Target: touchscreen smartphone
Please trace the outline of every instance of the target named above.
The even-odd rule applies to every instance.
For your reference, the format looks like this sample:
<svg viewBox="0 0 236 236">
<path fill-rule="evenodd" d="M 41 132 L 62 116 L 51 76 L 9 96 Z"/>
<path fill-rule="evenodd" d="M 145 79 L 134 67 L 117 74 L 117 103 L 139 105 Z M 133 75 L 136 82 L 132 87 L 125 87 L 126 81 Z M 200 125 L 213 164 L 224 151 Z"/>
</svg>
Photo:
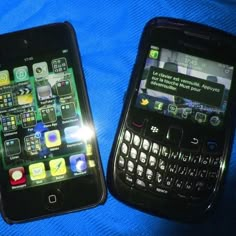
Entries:
<svg viewBox="0 0 236 236">
<path fill-rule="evenodd" d="M 196 23 L 170 18 L 155 18 L 148 22 L 143 32 L 139 47 L 137 56 L 123 108 L 122 114 L 110 157 L 108 169 L 108 185 L 111 192 L 115 197 L 127 204 L 151 214 L 184 221 L 199 220 L 212 208 L 219 194 L 230 154 L 234 130 L 236 89 L 235 84 L 236 41 L 235 37 L 216 29 Z"/>
<path fill-rule="evenodd" d="M 92 120 L 75 32 L 69 23 L 58 23 L 6 34 L 0 36 L 0 146 L 1 157 L 0 164 L 1 210 L 4 218 L 9 224 L 57 214 L 93 207 L 104 202 L 106 197 L 106 192 L 102 168 L 94 129 Z"/>
</svg>

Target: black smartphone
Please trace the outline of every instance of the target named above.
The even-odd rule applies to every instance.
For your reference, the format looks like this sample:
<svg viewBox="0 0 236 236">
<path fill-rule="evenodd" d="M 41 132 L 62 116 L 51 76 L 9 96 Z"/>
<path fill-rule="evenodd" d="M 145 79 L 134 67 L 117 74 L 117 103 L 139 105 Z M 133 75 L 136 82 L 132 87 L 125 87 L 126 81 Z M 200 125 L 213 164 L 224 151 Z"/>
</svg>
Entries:
<svg viewBox="0 0 236 236">
<path fill-rule="evenodd" d="M 124 104 L 122 114 L 110 157 L 108 169 L 108 186 L 112 194 L 120 200 L 134 207 L 155 215 L 185 221 L 193 221 L 202 219 L 214 204 L 220 190 L 230 154 L 234 129 L 236 84 L 235 86 L 236 38 L 225 32 L 199 24 L 177 19 L 163 17 L 153 19 L 147 23 L 142 35 L 135 64 Z"/>
<path fill-rule="evenodd" d="M 15 223 L 72 211 L 93 207 L 104 202 L 106 198 L 106 191 L 103 174 L 86 88 L 76 36 L 73 28 L 68 22 L 52 24 L 2 35 L 0 37 L 0 150 L 1 154 L 0 169 L 1 204 L 2 216 L 9 223 Z"/>
</svg>

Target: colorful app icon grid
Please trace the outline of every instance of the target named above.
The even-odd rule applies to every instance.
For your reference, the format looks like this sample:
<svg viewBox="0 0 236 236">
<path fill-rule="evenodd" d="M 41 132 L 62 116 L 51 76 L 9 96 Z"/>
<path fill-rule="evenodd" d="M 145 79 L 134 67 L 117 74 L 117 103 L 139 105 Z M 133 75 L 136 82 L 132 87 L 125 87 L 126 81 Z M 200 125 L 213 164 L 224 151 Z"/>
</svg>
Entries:
<svg viewBox="0 0 236 236">
<path fill-rule="evenodd" d="M 52 63 L 52 68 L 54 73 L 59 73 L 66 72 L 68 69 L 66 57 L 65 59 L 64 57 L 62 58 L 53 59 L 51 63 Z"/>
<path fill-rule="evenodd" d="M 36 115 L 34 111 L 28 111 L 30 112 L 25 112 L 21 114 L 22 121 L 22 125 L 24 128 L 31 127 L 35 126 L 37 122 L 36 117 Z"/>
<path fill-rule="evenodd" d="M 3 108 L 1 109 L 5 108 L 9 108 L 13 107 L 13 97 L 11 92 L 6 92 L 8 93 L 1 94 L 0 97 L 0 109 Z"/>
<path fill-rule="evenodd" d="M 10 139 L 5 141 L 4 143 L 5 151 L 7 156 L 11 156 L 20 154 L 21 152 L 20 140 L 17 138 L 13 138 L 15 139 Z"/>
<path fill-rule="evenodd" d="M 75 105 L 72 101 L 71 103 L 66 103 L 61 105 L 61 109 L 62 119 L 64 120 L 74 118 L 76 115 Z"/>
<path fill-rule="evenodd" d="M 32 155 L 37 154 L 38 154 L 38 153 L 41 149 L 41 145 L 40 138 L 36 137 L 36 135 L 34 134 L 26 136 L 25 136 L 24 140 L 25 146 L 25 150 Z"/>
<path fill-rule="evenodd" d="M 8 132 L 13 131 L 17 129 L 16 116 L 12 115 L 8 115 L 10 116 L 3 116 L 1 119 L 2 124 L 3 132 Z"/>
<path fill-rule="evenodd" d="M 56 122 L 57 118 L 54 107 L 47 107 L 49 108 L 44 108 L 40 110 L 43 123 L 48 124 L 46 123 L 51 123 Z"/>
</svg>

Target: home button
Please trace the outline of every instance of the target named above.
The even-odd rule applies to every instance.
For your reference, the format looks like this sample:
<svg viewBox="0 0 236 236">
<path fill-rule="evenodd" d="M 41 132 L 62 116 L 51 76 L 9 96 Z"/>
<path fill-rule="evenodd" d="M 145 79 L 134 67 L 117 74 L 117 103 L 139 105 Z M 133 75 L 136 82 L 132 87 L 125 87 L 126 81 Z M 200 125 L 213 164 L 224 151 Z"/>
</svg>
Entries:
<svg viewBox="0 0 236 236">
<path fill-rule="evenodd" d="M 63 194 L 62 193 L 60 189 L 54 189 L 46 192 L 45 193 L 44 202 L 45 200 L 45 206 L 47 210 L 54 211 L 59 209 L 63 206 L 64 200 Z"/>
</svg>

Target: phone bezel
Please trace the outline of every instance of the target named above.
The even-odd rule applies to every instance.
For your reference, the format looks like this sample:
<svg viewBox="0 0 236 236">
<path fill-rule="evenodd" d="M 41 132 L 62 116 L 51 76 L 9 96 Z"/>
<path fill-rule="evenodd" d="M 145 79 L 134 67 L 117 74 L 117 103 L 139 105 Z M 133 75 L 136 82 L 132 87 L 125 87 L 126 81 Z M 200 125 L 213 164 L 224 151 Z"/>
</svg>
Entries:
<svg viewBox="0 0 236 236">
<path fill-rule="evenodd" d="M 7 191 L 5 184 L 1 184 L 1 206 L 4 219 L 9 223 L 15 223 L 42 217 L 78 210 L 95 206 L 104 202 L 106 198 L 106 192 L 102 167 L 96 137 L 92 137 L 93 154 L 96 168 L 93 168 L 92 175 L 82 176 L 76 178 L 24 189 L 12 191 Z M 3 68 L 4 62 L 12 59 L 16 55 L 23 58 L 34 55 L 47 55 L 47 53 L 64 49 L 68 49 L 71 57 L 71 62 L 74 72 L 83 121 L 85 125 L 90 127 L 93 132 L 95 133 L 84 77 L 80 56 L 74 29 L 70 23 L 66 22 L 64 23 L 57 23 L 6 34 L 0 37 L 1 48 L 0 53 L 4 61 L 0 63 Z M 58 207 L 54 209 L 49 210 L 46 197 L 51 192 L 56 194 L 60 190 L 60 200 L 62 204 Z"/>
</svg>

